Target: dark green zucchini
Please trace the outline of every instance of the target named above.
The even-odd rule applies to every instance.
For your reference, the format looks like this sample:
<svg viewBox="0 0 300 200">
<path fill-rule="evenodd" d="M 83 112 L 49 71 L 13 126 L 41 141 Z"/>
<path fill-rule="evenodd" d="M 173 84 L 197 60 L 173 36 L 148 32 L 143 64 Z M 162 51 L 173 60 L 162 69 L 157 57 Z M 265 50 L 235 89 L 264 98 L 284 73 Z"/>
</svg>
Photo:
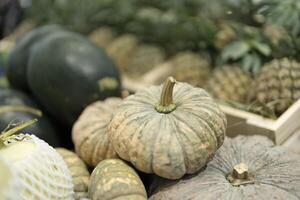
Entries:
<svg viewBox="0 0 300 200">
<path fill-rule="evenodd" d="M 48 35 L 62 30 L 61 26 L 55 25 L 48 25 L 40 28 L 35 29 L 27 34 L 25 36 L 18 40 L 15 46 L 9 55 L 8 59 L 7 68 L 6 70 L 7 76 L 11 86 L 17 89 L 28 91 L 28 85 L 26 75 L 28 60 L 30 56 L 30 52 L 32 47 L 41 40 Z"/>
<path fill-rule="evenodd" d="M 22 130 L 22 133 L 28 133 L 33 134 L 42 139 L 52 146 L 55 147 L 60 146 L 60 140 L 55 130 L 50 122 L 46 116 L 42 113 L 41 117 L 41 112 L 38 107 L 29 97 L 22 93 L 18 91 L 12 89 L 4 88 L 0 88 L 0 130 L 4 131 L 3 130 L 7 128 L 10 123 L 11 127 L 15 123 L 23 121 L 27 121 L 33 119 L 38 119 L 38 122 L 31 126 L 27 127 Z"/>
<path fill-rule="evenodd" d="M 113 62 L 100 47 L 98 47 L 81 35 L 69 32 L 58 32 L 48 36 L 35 45 L 32 49 L 28 67 L 27 76 L 30 89 L 32 93 L 36 98 L 49 112 L 56 119 L 67 126 L 71 126 L 85 107 L 96 100 L 102 100 L 111 96 L 120 96 L 120 92 L 121 88 L 119 72 Z"/>
</svg>

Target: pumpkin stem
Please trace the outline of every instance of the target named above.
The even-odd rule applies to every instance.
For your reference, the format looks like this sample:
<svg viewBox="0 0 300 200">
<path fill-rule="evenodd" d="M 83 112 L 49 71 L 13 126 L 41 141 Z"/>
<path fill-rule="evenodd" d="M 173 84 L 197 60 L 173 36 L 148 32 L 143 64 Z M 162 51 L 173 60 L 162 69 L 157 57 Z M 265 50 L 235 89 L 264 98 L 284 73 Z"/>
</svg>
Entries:
<svg viewBox="0 0 300 200">
<path fill-rule="evenodd" d="M 227 180 L 234 186 L 238 186 L 248 184 L 254 183 L 254 182 L 250 180 L 249 171 L 249 170 L 248 166 L 244 163 L 239 163 L 233 167 L 233 171 L 227 176 Z"/>
<path fill-rule="evenodd" d="M 176 82 L 176 80 L 172 77 L 168 77 L 166 81 L 164 83 L 162 90 L 159 104 L 156 105 L 156 110 L 161 113 L 169 113 L 176 109 L 176 105 L 173 102 L 173 89 Z"/>
<path fill-rule="evenodd" d="M 242 163 L 239 164 L 234 166 L 232 174 L 234 178 L 239 179 L 247 179 L 248 177 L 248 166 L 246 164 Z"/>
<path fill-rule="evenodd" d="M 0 135 L 0 146 L 3 145 L 4 141 L 8 139 L 11 136 L 20 130 L 21 130 L 37 122 L 38 120 L 36 119 L 32 119 L 34 120 L 28 120 L 30 121 L 23 122 L 12 128 L 6 131 L 5 129 Z"/>
</svg>

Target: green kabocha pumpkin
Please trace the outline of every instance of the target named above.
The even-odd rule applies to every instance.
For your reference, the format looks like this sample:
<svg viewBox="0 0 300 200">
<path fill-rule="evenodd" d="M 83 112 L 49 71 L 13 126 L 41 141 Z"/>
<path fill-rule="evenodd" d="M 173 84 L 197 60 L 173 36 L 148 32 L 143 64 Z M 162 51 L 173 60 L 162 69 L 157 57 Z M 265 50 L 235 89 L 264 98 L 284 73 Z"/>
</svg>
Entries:
<svg viewBox="0 0 300 200">
<path fill-rule="evenodd" d="M 223 143 L 226 126 L 226 119 L 216 103 L 204 89 L 197 88 L 185 83 L 176 82 L 174 78 L 170 77 L 165 81 L 164 86 L 155 86 L 140 91 L 135 94 L 128 97 L 118 107 L 113 118 L 108 127 L 108 134 L 115 150 L 122 159 L 129 161 L 140 171 L 148 173 L 154 173 L 162 177 L 173 179 L 178 179 L 187 173 L 189 174 L 194 173 L 204 166 L 212 157 L 216 151 Z"/>
<path fill-rule="evenodd" d="M 7 161 L 6 161 L 0 157 L 0 199 L 3 200 L 17 200 L 21 198 L 19 194 L 19 191 L 21 187 L 21 182 L 18 177 L 16 172 L 12 168 Z"/>
<path fill-rule="evenodd" d="M 7 76 L 11 86 L 22 90 L 28 90 L 27 73 L 28 61 L 30 57 L 31 53 L 31 50 L 34 45 L 38 43 L 42 40 L 47 36 L 56 32 L 62 30 L 62 28 L 56 25 L 48 25 L 35 29 L 24 36 L 18 41 L 16 43 L 10 54 L 8 59 Z"/>
<path fill-rule="evenodd" d="M 88 186 L 89 182 L 90 174 L 84 162 L 74 153 L 73 152 L 63 148 L 56 148 L 56 151 L 60 154 L 67 165 L 72 177 L 72 181 L 74 188 L 75 195 L 75 199 L 78 200 L 82 198 L 86 198 L 88 193 Z"/>
<path fill-rule="evenodd" d="M 45 38 L 33 47 L 31 54 L 27 74 L 29 85 L 32 92 L 39 102 L 60 122 L 68 126 L 72 125 L 86 106 L 97 100 L 102 100 L 111 96 L 119 96 L 121 87 L 119 73 L 111 59 L 107 56 L 103 50 L 92 43 L 86 38 L 78 34 L 69 32 L 60 32 L 52 35 Z"/>
<path fill-rule="evenodd" d="M 51 200 L 60 199 L 73 199 L 73 188 L 71 175 L 66 165 L 60 155 L 50 146 L 47 143 L 33 135 L 27 134 L 22 134 L 14 135 L 15 132 L 37 121 L 35 120 L 30 120 L 19 125 L 9 130 L 2 132 L 0 136 L 0 157 L 7 161 L 12 168 L 16 173 L 21 182 L 21 188 L 19 192 L 22 200 L 33 199 L 47 199 Z"/>
<path fill-rule="evenodd" d="M 200 199 L 211 200 L 219 199 L 226 200 L 251 200 L 255 199 L 266 200 L 274 199 L 283 200 L 296 200 L 300 198 L 300 156 L 287 152 L 282 147 L 276 146 L 268 139 L 262 136 L 238 136 L 237 138 L 231 139 L 226 139 L 224 144 L 219 150 L 211 162 L 207 166 L 205 170 L 191 177 L 178 181 L 174 184 L 160 178 L 155 179 L 151 188 L 163 188 L 150 198 L 152 200 L 183 200 L 187 199 L 192 200 Z"/>
<path fill-rule="evenodd" d="M 26 121 L 31 119 L 36 118 L 40 121 L 32 125 L 23 129 L 24 132 L 28 132 L 35 135 L 41 139 L 45 141 L 50 145 L 55 147 L 60 145 L 60 137 L 57 133 L 55 128 L 48 118 L 39 108 L 34 101 L 25 94 L 19 91 L 12 89 L 4 88 L 0 88 L 0 130 L 4 130 L 9 124 L 11 125 L 19 122 Z"/>
<path fill-rule="evenodd" d="M 107 127 L 113 116 L 113 113 L 118 105 L 121 104 L 122 100 L 121 98 L 109 98 L 104 101 L 98 101 L 93 103 L 87 107 L 82 113 L 79 118 L 75 123 L 73 127 L 72 133 L 72 137 L 75 148 L 76 153 L 89 165 L 94 167 L 101 161 L 105 159 L 112 158 L 118 158 L 117 154 L 108 138 Z"/>
<path fill-rule="evenodd" d="M 108 159 L 99 163 L 92 173 L 90 182 L 89 187 L 89 198 L 92 200 L 147 200 L 147 195 L 143 183 L 134 169 L 127 165 L 124 161 L 117 159 Z"/>
</svg>

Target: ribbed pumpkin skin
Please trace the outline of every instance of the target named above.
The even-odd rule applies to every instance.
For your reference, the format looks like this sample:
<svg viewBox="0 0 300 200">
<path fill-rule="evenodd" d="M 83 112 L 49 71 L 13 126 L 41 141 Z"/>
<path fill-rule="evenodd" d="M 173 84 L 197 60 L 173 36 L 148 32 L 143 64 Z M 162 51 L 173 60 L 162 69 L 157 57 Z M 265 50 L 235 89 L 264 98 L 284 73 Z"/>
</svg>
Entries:
<svg viewBox="0 0 300 200">
<path fill-rule="evenodd" d="M 87 196 L 90 174 L 84 162 L 74 153 L 73 152 L 63 148 L 56 148 L 56 151 L 60 154 L 67 165 L 70 171 L 72 177 L 72 181 L 74 188 L 75 195 L 75 199 L 78 200 L 81 198 L 86 198 Z"/>
<path fill-rule="evenodd" d="M 161 86 L 154 86 L 138 92 L 124 99 L 122 104 L 118 107 L 112 120 L 109 126 L 109 136 L 114 148 L 120 157 L 130 162 L 139 170 L 148 173 L 154 173 L 160 176 L 171 179 L 177 179 L 188 173 L 194 173 L 204 166 L 207 162 L 214 154 L 217 149 L 222 145 L 226 126 L 226 119 L 224 115 L 220 110 L 214 100 L 203 89 L 193 87 L 188 84 L 178 82 L 174 87 L 173 98 L 173 102 L 178 106 L 175 110 L 167 114 L 160 113 L 156 111 L 155 106 L 160 102 Z"/>
<path fill-rule="evenodd" d="M 89 198 L 92 200 L 147 200 L 147 195 L 145 189 L 141 180 L 136 172 L 123 161 L 118 159 L 108 159 L 99 163 L 92 173 L 89 188 Z"/>
<path fill-rule="evenodd" d="M 274 110 L 277 115 L 281 114 L 286 110 L 297 100 L 300 98 L 300 65 L 297 61 L 288 59 L 287 57 L 282 59 L 276 59 L 267 64 L 263 67 L 262 71 L 255 81 L 253 88 L 253 93 L 251 93 L 249 98 L 251 102 L 252 101 L 256 100 L 261 103 L 266 104 L 271 102 L 275 103 Z"/>
<path fill-rule="evenodd" d="M 300 198 L 300 158 L 295 154 L 291 154 L 285 151 L 282 147 L 274 146 L 272 142 L 263 136 L 239 136 L 234 139 L 226 139 L 223 145 L 216 154 L 212 161 L 208 164 L 206 169 L 193 177 L 188 179 L 181 180 L 173 185 L 167 186 L 159 192 L 152 196 L 149 200 L 197 200 L 201 199 L 210 200 L 259 200 L 296 200 Z M 232 170 L 235 165 L 241 163 L 247 164 L 249 168 L 249 172 L 252 177 L 251 183 L 242 185 L 235 187 L 225 178 Z M 152 187 L 159 188 L 165 180 L 159 179 Z"/>
<path fill-rule="evenodd" d="M 82 113 L 79 118 L 75 123 L 73 127 L 72 133 L 72 137 L 76 152 L 87 164 L 91 166 L 95 166 L 101 161 L 105 159 L 112 158 L 118 158 L 117 154 L 114 150 L 112 144 L 109 142 L 107 134 L 107 127 L 113 116 L 113 113 L 122 100 L 121 98 L 109 98 L 104 101 L 98 101 L 88 106 Z"/>
</svg>

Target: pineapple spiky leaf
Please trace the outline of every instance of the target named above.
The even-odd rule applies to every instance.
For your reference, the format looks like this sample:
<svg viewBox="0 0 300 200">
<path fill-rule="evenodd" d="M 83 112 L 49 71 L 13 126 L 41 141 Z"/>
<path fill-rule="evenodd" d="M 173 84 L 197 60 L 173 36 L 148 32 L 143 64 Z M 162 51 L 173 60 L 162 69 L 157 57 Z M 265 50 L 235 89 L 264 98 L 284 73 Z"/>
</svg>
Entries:
<svg viewBox="0 0 300 200">
<path fill-rule="evenodd" d="M 246 71 L 256 74 L 260 71 L 263 62 L 269 58 L 272 54 L 272 50 L 266 39 L 259 28 L 253 27 L 237 24 L 233 24 L 232 27 L 235 32 L 235 38 L 230 42 L 221 50 L 220 55 L 221 64 L 229 63 L 233 62 L 237 63 Z"/>
<path fill-rule="evenodd" d="M 263 7 L 260 12 L 261 13 L 265 16 L 267 24 L 275 24 L 281 26 L 285 28 L 295 36 L 299 36 L 300 32 L 300 1 L 298 0 L 265 0 L 267 6 Z"/>
<path fill-rule="evenodd" d="M 250 49 L 250 45 L 245 41 L 235 41 L 229 44 L 225 47 L 223 52 L 222 53 L 222 59 L 226 61 L 232 59 L 234 60 L 239 59 L 244 56 L 248 53 Z"/>
</svg>

